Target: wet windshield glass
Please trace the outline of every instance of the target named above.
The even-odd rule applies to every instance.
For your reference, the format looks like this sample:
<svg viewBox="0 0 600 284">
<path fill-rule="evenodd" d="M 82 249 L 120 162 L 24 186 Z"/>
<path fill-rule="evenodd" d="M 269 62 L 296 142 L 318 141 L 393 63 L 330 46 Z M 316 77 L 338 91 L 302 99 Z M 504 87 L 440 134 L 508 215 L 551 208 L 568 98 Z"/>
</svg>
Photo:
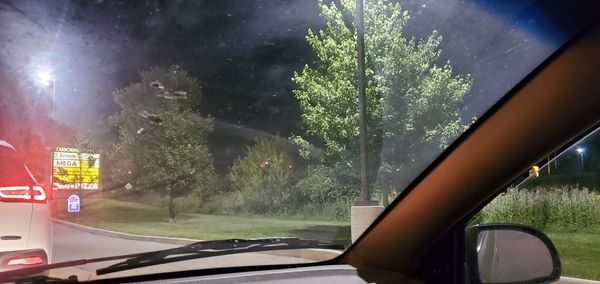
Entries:
<svg viewBox="0 0 600 284">
<path fill-rule="evenodd" d="M 23 262 L 57 262 L 166 249 L 193 241 L 238 238 L 296 237 L 347 246 L 363 231 L 351 235 L 350 220 L 352 205 L 389 205 L 422 171 L 501 98 L 583 26 L 558 6 L 534 2 L 397 1 L 365 0 L 362 14 L 351 0 L 226 1 L 94 0 L 80 1 L 0 0 L 0 137 L 15 147 L 47 195 L 34 204 L 48 213 L 35 223 L 52 232 L 53 237 L 39 237 L 31 244 L 0 245 L 0 251 L 41 250 L 40 258 L 28 258 Z M 153 272 L 212 267 L 320 261 L 340 253 L 332 252 L 313 259 L 298 255 L 278 256 L 257 253 L 153 267 Z M 94 271 L 107 263 L 51 272 L 55 276 L 79 275 L 81 279 L 94 279 Z M 0 212 L 15 210 L 15 202 L 2 202 Z M 110 276 L 148 273 L 148 270 L 124 271 Z M 37 234 L 34 230 L 23 227 L 19 235 Z M 123 234 L 135 234 L 134 240 L 126 240 Z M 110 231 L 100 236 L 93 231 L 99 229 Z M 14 269 L 5 265 L 0 271 Z"/>
</svg>

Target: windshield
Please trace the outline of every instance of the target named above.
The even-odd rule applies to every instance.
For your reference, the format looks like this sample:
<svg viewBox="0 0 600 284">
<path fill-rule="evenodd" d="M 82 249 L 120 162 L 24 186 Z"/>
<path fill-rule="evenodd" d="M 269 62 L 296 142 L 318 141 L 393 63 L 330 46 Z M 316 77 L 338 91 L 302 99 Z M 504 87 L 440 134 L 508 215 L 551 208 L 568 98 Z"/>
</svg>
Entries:
<svg viewBox="0 0 600 284">
<path fill-rule="evenodd" d="M 451 144 L 519 82 L 583 27 L 581 23 L 555 4 L 532 1 L 398 1 L 364 0 L 363 9 L 356 9 L 358 1 L 343 0 L 235 1 L 86 0 L 34 1 L 3 0 L 0 9 L 0 137 L 13 145 L 49 198 L 34 205 L 48 214 L 33 214 L 31 220 L 41 228 L 24 224 L 18 233 L 35 241 L 0 247 L 4 251 L 40 250 L 40 258 L 21 256 L 17 266 L 0 265 L 0 271 L 36 264 L 155 251 L 202 240 L 292 237 L 349 246 L 374 218 L 361 227 L 351 228 L 351 208 L 363 205 L 379 206 L 374 217 L 388 205 Z M 183 262 L 110 274 L 106 277 L 214 267 L 309 262 L 333 258 L 341 252 L 323 249 L 316 257 L 298 253 L 256 252 Z M 52 270 L 49 275 L 60 277 L 78 275 L 80 280 L 97 278 L 95 271 L 110 264 L 104 263 Z M 13 202 L 1 202 L 0 211 L 19 210 Z M 5 160 L 0 177 L 5 178 Z"/>
</svg>

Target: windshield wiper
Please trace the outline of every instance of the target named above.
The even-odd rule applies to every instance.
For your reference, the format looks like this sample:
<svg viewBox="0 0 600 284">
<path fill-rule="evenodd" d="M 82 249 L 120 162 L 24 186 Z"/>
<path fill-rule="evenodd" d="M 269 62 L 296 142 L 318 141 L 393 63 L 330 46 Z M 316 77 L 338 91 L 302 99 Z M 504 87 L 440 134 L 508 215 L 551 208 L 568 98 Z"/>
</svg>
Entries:
<svg viewBox="0 0 600 284">
<path fill-rule="evenodd" d="M 146 253 L 107 267 L 96 270 L 96 274 L 99 275 L 111 273 L 138 268 L 180 261 L 209 257 L 242 253 L 295 249 L 311 248 L 332 249 L 343 249 L 344 247 L 340 245 L 312 240 L 305 240 L 297 238 L 265 238 L 263 239 L 233 239 L 213 241 L 206 241 L 198 242 L 176 248 Z"/>
<path fill-rule="evenodd" d="M 310 248 L 333 249 L 345 249 L 340 245 L 312 240 L 305 240 L 297 238 L 266 238 L 262 239 L 233 239 L 209 241 L 201 241 L 175 248 L 149 252 L 114 256 L 90 259 L 83 259 L 37 266 L 15 270 L 0 272 L 0 279 L 4 280 L 17 281 L 30 278 L 23 278 L 30 275 L 48 270 L 92 263 L 123 259 L 128 260 L 103 268 L 99 269 L 95 272 L 98 275 L 173 262 L 216 256 L 243 253 L 267 251 Z"/>
</svg>

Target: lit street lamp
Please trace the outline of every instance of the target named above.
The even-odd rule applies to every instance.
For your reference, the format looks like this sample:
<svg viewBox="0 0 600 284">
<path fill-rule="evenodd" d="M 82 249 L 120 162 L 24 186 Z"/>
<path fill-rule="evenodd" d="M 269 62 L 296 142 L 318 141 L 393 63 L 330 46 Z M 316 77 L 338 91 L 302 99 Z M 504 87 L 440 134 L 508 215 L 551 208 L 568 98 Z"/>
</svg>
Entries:
<svg viewBox="0 0 600 284">
<path fill-rule="evenodd" d="M 576 151 L 580 156 L 582 168 L 584 167 L 584 159 L 583 154 L 584 156 L 585 149 L 581 147 L 578 147 L 576 150 Z"/>
<path fill-rule="evenodd" d="M 37 76 L 38 82 L 43 86 L 48 87 L 52 86 L 52 110 L 51 115 L 54 120 L 55 113 L 54 112 L 55 90 L 55 83 L 56 85 L 55 79 L 51 71 L 47 69 L 43 69 L 39 71 L 38 70 Z"/>
</svg>

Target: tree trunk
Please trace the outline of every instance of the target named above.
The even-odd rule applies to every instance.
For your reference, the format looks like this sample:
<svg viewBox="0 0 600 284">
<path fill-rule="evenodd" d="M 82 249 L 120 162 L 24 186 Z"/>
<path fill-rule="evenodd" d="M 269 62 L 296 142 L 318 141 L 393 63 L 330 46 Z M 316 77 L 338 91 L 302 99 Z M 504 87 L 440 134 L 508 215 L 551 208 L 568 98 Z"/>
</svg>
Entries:
<svg viewBox="0 0 600 284">
<path fill-rule="evenodd" d="M 168 195 L 168 209 L 169 219 L 169 223 L 176 223 L 176 216 L 175 205 L 173 201 L 173 195 L 171 189 L 168 189 L 169 194 Z"/>
</svg>

